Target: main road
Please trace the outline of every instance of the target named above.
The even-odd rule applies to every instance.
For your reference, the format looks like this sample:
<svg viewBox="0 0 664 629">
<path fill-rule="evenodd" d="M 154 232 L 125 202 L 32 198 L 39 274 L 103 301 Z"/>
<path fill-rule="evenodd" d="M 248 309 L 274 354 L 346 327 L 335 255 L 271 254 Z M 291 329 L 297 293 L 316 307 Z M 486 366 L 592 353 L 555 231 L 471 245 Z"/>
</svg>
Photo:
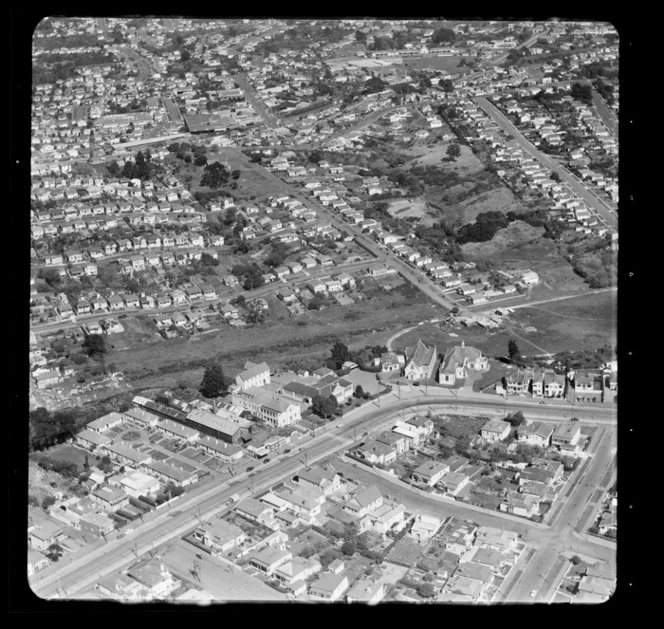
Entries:
<svg viewBox="0 0 664 629">
<path fill-rule="evenodd" d="M 502 112 L 485 97 L 475 97 L 475 101 L 480 108 L 495 121 L 504 132 L 511 135 L 516 143 L 527 153 L 552 172 L 557 172 L 560 177 L 594 212 L 607 227 L 617 228 L 617 214 L 606 203 L 593 193 L 575 176 L 557 161 L 539 150 L 529 141 L 521 133 Z"/>
<path fill-rule="evenodd" d="M 496 405 L 490 401 L 483 402 L 476 397 L 460 398 L 442 394 L 423 395 L 420 387 L 399 394 L 392 392 L 380 399 L 349 411 L 339 423 L 342 427 L 329 429 L 302 446 L 298 446 L 288 456 L 282 455 L 259 470 L 238 475 L 232 483 L 202 485 L 181 497 L 168 509 L 163 509 L 126 536 L 112 540 L 68 562 L 63 561 L 34 576 L 31 584 L 34 592 L 42 598 L 66 597 L 73 598 L 105 576 L 128 565 L 137 558 L 173 538 L 179 536 L 196 527 L 200 522 L 225 509 L 225 501 L 233 494 L 246 488 L 256 493 L 294 474 L 298 470 L 349 446 L 356 442 L 358 432 L 364 429 L 377 430 L 391 423 L 401 409 L 423 406 L 432 408 L 465 405 L 472 408 L 488 408 Z M 584 408 L 578 410 L 579 419 L 593 423 L 613 422 L 611 414 L 597 409 L 586 419 Z M 511 404 L 510 408 L 530 408 L 525 413 L 540 416 L 544 411 L 537 405 Z M 564 421 L 567 413 L 560 411 L 558 421 Z M 558 412 L 552 408 L 548 414 Z"/>
<path fill-rule="evenodd" d="M 238 73 L 233 76 L 234 80 L 243 91 L 247 99 L 253 107 L 261 116 L 265 121 L 267 125 L 273 128 L 279 127 L 280 125 L 278 118 L 269 109 L 265 104 L 260 96 L 257 94 L 245 75 L 242 73 Z"/>
</svg>

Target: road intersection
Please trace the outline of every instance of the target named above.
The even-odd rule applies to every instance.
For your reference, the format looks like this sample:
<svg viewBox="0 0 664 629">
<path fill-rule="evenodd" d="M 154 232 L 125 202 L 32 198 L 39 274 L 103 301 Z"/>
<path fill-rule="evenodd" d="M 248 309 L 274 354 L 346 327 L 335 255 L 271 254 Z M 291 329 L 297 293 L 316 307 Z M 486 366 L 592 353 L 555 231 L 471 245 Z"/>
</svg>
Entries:
<svg viewBox="0 0 664 629">
<path fill-rule="evenodd" d="M 496 400 L 482 401 L 479 396 L 457 397 L 438 391 L 432 395 L 423 395 L 424 389 L 411 386 L 411 390 L 387 393 L 382 401 L 367 403 L 346 413 L 340 428 L 330 428 L 287 455 L 283 454 L 259 470 L 237 475 L 230 483 L 202 485 L 175 500 L 168 506 L 152 513 L 128 535 L 117 537 L 65 563 L 55 564 L 33 577 L 32 588 L 37 595 L 44 598 L 74 598 L 105 576 L 130 564 L 143 554 L 155 551 L 160 545 L 193 529 L 201 522 L 226 509 L 225 503 L 231 495 L 244 489 L 257 493 L 294 474 L 300 469 L 348 448 L 356 442 L 358 431 L 365 429 L 372 431 L 388 427 L 402 409 L 427 408 L 435 410 L 463 405 L 471 409 L 487 409 L 496 406 Z M 583 499 L 594 479 L 605 472 L 605 467 L 597 463 L 601 470 L 589 475 L 581 486 L 583 492 L 577 499 L 576 492 L 570 497 L 565 511 L 558 514 L 554 524 L 560 528 L 551 533 L 539 532 L 543 539 L 556 540 L 559 531 L 578 515 L 579 510 L 584 504 Z M 606 430 L 614 430 L 615 416 L 611 409 L 579 408 L 575 410 L 581 422 L 607 426 Z M 591 556 L 611 557 L 611 550 L 597 544 L 575 539 L 575 543 Z M 505 522 L 505 528 L 530 526 L 532 531 L 538 531 L 542 528 L 524 519 L 524 525 L 498 512 L 486 512 L 486 516 Z M 520 404 L 510 401 L 509 409 L 520 408 L 526 415 L 541 417 L 544 411 L 538 404 Z M 546 409 L 551 421 L 569 421 L 566 406 Z M 546 552 L 556 552 L 570 540 L 561 538 L 561 542 L 546 546 Z M 484 514 L 470 510 L 476 518 Z M 462 508 L 467 506 L 450 505 L 450 508 Z M 505 407 L 498 405 L 498 412 Z"/>
</svg>

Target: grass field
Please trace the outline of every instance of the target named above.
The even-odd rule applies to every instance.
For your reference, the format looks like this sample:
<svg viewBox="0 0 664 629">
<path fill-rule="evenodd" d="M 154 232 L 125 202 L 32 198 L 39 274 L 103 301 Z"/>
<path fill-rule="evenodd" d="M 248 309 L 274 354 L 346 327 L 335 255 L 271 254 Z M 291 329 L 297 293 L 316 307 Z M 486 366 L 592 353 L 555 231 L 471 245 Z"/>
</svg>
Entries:
<svg viewBox="0 0 664 629">
<path fill-rule="evenodd" d="M 399 218 L 418 217 L 422 217 L 426 216 L 426 202 L 420 199 L 413 199 L 411 200 L 398 200 L 390 202 L 387 211 L 393 216 Z"/>
<path fill-rule="evenodd" d="M 144 343 L 121 351 L 110 351 L 106 361 L 116 365 L 135 387 L 164 386 L 176 386 L 178 380 L 198 388 L 206 361 L 214 357 L 221 360 L 227 375 L 233 375 L 242 369 L 246 360 L 265 360 L 275 369 L 289 361 L 317 357 L 324 360 L 335 340 L 339 338 L 351 348 L 384 343 L 395 330 L 435 316 L 437 309 L 419 294 L 410 297 L 393 290 L 390 294 L 379 292 L 372 298 L 347 306 L 332 306 L 318 312 L 315 317 L 277 316 L 256 327 L 235 328 L 225 325 L 219 329 L 194 337 Z"/>
<path fill-rule="evenodd" d="M 408 59 L 404 61 L 404 65 L 417 69 L 422 69 L 429 68 L 451 73 L 465 73 L 469 71 L 466 67 L 459 68 L 458 65 L 465 57 L 461 56 L 447 56 L 443 57 L 427 57 Z"/>
<path fill-rule="evenodd" d="M 413 345 L 419 337 L 426 345 L 436 344 L 439 353 L 461 343 L 462 339 L 469 346 L 479 348 L 486 356 L 506 356 L 508 341 L 514 337 L 524 355 L 535 355 L 547 352 L 573 351 L 598 348 L 606 344 L 616 344 L 616 293 L 590 293 L 567 300 L 518 309 L 506 319 L 506 327 L 490 333 L 478 327 L 442 328 L 434 324 L 425 324 L 397 338 L 394 343 L 394 349 L 400 350 Z M 458 336 L 451 338 L 450 331 Z M 526 333 L 525 328 L 535 330 Z"/>
</svg>

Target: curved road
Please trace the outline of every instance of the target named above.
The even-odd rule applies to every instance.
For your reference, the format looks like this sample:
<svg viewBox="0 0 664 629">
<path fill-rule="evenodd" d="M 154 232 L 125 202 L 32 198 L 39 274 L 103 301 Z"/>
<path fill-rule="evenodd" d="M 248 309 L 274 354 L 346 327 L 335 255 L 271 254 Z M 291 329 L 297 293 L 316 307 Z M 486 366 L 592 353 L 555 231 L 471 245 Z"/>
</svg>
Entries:
<svg viewBox="0 0 664 629">
<path fill-rule="evenodd" d="M 398 410 L 420 406 L 457 406 L 461 403 L 472 408 L 514 408 L 529 409 L 526 414 L 539 417 L 558 416 L 558 421 L 567 421 L 565 407 L 544 409 L 539 404 L 517 403 L 496 404 L 495 400 L 482 401 L 475 397 L 461 398 L 443 394 L 423 396 L 420 389 L 403 392 L 400 400 L 393 392 L 376 401 L 351 410 L 345 416 L 342 429 L 328 430 L 287 456 L 282 455 L 275 461 L 250 474 L 239 474 L 232 483 L 199 487 L 178 499 L 171 508 L 163 509 L 142 525 L 124 538 L 111 541 L 68 563 L 59 563 L 33 577 L 32 588 L 37 595 L 46 599 L 60 596 L 73 597 L 105 576 L 125 566 L 141 555 L 195 527 L 202 520 L 224 509 L 224 502 L 233 494 L 243 489 L 250 489 L 256 492 L 271 486 L 300 469 L 353 444 L 358 430 L 366 427 L 373 430 L 374 425 L 392 422 Z M 576 415 L 582 414 L 581 421 L 615 424 L 615 417 L 604 409 L 587 409 L 577 408 Z"/>
</svg>

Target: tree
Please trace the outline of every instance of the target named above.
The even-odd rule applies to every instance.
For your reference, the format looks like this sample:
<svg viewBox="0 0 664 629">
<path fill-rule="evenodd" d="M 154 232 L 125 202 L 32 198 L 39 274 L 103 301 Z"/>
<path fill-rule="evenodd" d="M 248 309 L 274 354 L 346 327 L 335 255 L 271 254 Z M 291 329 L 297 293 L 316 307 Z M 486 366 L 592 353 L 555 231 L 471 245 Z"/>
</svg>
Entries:
<svg viewBox="0 0 664 629">
<path fill-rule="evenodd" d="M 550 179 L 554 181 L 559 182 L 561 181 L 561 178 L 558 172 L 556 171 L 552 171 L 550 177 Z"/>
<path fill-rule="evenodd" d="M 526 421 L 521 411 L 517 411 L 507 416 L 504 420 L 514 427 L 517 427 L 521 425 Z"/>
<path fill-rule="evenodd" d="M 441 78 L 438 83 L 440 87 L 444 90 L 447 99 L 450 93 L 452 93 L 454 89 L 454 85 L 451 79 L 447 79 Z"/>
<path fill-rule="evenodd" d="M 211 363 L 205 370 L 200 389 L 201 394 L 207 398 L 215 398 L 226 395 L 228 389 L 222 367 L 217 363 Z"/>
<path fill-rule="evenodd" d="M 340 369 L 344 362 L 349 361 L 350 355 L 348 347 L 340 341 L 337 341 L 333 346 L 331 350 L 331 361 L 337 366 L 333 367 L 336 369 Z"/>
<path fill-rule="evenodd" d="M 48 510 L 56 501 L 55 497 L 51 495 L 48 495 L 43 498 L 41 502 L 41 506 L 44 510 Z"/>
<path fill-rule="evenodd" d="M 367 34 L 359 30 L 356 30 L 354 35 L 356 41 L 362 43 L 366 43 L 367 39 Z"/>
<path fill-rule="evenodd" d="M 363 389 L 361 385 L 358 385 L 354 393 L 355 397 L 360 398 L 364 397 L 364 393 Z"/>
<path fill-rule="evenodd" d="M 103 456 L 97 465 L 98 468 L 103 472 L 107 474 L 113 472 L 113 464 L 108 456 Z"/>
<path fill-rule="evenodd" d="M 202 166 L 206 165 L 208 160 L 207 159 L 206 155 L 200 153 L 195 156 L 194 161 L 194 165 L 197 166 Z"/>
<path fill-rule="evenodd" d="M 47 549 L 45 554 L 51 561 L 56 562 L 58 561 L 64 551 L 64 549 L 58 543 L 52 543 Z"/>
<path fill-rule="evenodd" d="M 346 556 L 352 556 L 357 550 L 357 546 L 355 542 L 351 540 L 346 540 L 341 547 L 341 552 Z"/>
<path fill-rule="evenodd" d="M 122 171 L 121 170 L 117 162 L 118 161 L 112 160 L 109 165 L 108 163 L 107 169 L 110 175 L 114 177 L 119 177 Z"/>
<path fill-rule="evenodd" d="M 508 353 L 511 364 L 517 362 L 521 359 L 521 355 L 519 347 L 517 343 L 514 339 L 511 339 L 508 344 Z"/>
<path fill-rule="evenodd" d="M 459 142 L 453 142 L 448 145 L 446 153 L 450 158 L 455 159 L 460 156 L 461 152 Z"/>
<path fill-rule="evenodd" d="M 431 598 L 436 595 L 436 590 L 434 586 L 430 583 L 424 582 L 417 585 L 415 589 L 419 596 L 423 598 Z"/>
</svg>

